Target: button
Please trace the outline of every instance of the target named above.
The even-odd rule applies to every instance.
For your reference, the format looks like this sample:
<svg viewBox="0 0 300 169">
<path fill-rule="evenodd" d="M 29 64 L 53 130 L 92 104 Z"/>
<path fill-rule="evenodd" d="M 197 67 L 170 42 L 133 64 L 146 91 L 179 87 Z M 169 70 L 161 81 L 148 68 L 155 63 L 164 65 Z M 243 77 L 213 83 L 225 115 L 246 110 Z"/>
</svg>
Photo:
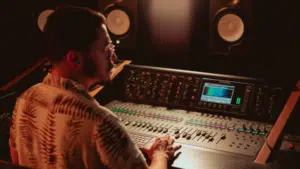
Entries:
<svg viewBox="0 0 300 169">
<path fill-rule="evenodd" d="M 289 147 L 290 150 L 294 150 L 295 146 L 292 142 L 291 144 L 290 142 Z"/>
</svg>

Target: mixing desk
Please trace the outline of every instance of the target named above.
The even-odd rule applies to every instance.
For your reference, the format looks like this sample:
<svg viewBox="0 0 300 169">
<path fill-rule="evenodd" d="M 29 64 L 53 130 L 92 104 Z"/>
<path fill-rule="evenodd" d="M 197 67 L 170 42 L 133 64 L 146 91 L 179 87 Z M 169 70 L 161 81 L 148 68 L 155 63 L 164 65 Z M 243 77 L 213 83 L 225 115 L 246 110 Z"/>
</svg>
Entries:
<svg viewBox="0 0 300 169">
<path fill-rule="evenodd" d="M 223 151 L 246 155 L 251 156 L 255 156 L 263 144 L 265 136 L 271 129 L 272 125 L 253 121 L 243 120 L 226 116 L 216 115 L 198 112 L 189 112 L 182 110 L 175 109 L 173 110 L 169 110 L 164 107 L 153 107 L 149 105 L 138 104 L 127 102 L 113 101 L 106 106 L 117 114 L 120 120 L 126 127 L 131 134 L 134 140 L 140 146 L 145 146 L 152 141 L 155 136 L 171 135 L 175 139 L 177 143 L 189 145 L 192 147 L 198 147 Z"/>
<path fill-rule="evenodd" d="M 189 71 L 134 65 L 125 65 L 123 73 L 123 89 L 124 99 L 111 101 L 106 106 L 118 116 L 120 121 L 129 132 L 134 142 L 139 146 L 150 146 L 156 136 L 160 136 L 171 135 L 175 140 L 175 144 L 182 144 L 184 148 L 196 151 L 206 151 L 222 153 L 227 153 L 254 159 L 264 143 L 266 137 L 270 131 L 284 104 L 284 102 L 279 99 L 282 89 L 276 86 L 272 86 L 260 79 L 236 76 Z M 187 155 L 183 153 L 182 156 Z"/>
</svg>

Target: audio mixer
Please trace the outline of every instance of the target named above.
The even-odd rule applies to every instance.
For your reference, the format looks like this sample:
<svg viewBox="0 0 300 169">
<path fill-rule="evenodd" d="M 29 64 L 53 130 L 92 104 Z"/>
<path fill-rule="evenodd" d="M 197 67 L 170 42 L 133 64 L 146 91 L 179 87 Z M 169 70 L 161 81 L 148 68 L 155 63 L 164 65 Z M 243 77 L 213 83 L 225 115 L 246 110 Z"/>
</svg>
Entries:
<svg viewBox="0 0 300 169">
<path fill-rule="evenodd" d="M 265 142 L 265 138 L 270 131 L 275 120 L 280 112 L 283 105 L 279 100 L 282 89 L 279 87 L 269 85 L 264 81 L 260 79 L 236 76 L 206 73 L 163 68 L 134 65 L 128 65 L 124 67 L 123 76 L 123 88 L 124 100 L 113 100 L 105 106 L 114 112 L 130 134 L 134 142 L 140 147 L 151 145 L 155 137 L 169 135 L 174 138 L 176 144 L 181 144 L 189 149 L 202 150 L 208 150 L 218 152 L 223 152 L 246 156 L 254 158 Z"/>
</svg>

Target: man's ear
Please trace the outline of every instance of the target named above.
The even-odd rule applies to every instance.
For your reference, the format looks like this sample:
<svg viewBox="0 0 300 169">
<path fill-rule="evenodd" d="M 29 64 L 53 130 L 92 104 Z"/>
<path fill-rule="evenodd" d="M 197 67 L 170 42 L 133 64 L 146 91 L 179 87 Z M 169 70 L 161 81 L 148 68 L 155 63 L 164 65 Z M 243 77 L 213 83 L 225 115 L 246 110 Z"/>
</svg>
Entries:
<svg viewBox="0 0 300 169">
<path fill-rule="evenodd" d="M 66 54 L 66 59 L 67 63 L 72 69 L 77 70 L 79 69 L 81 64 L 80 59 L 79 53 L 75 51 L 72 50 L 70 51 Z"/>
</svg>

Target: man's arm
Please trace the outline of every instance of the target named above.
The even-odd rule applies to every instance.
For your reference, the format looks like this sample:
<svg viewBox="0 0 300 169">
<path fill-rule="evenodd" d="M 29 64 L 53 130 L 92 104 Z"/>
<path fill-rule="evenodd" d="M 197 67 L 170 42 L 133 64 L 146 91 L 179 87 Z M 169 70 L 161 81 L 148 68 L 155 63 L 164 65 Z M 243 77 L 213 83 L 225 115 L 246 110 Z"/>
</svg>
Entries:
<svg viewBox="0 0 300 169">
<path fill-rule="evenodd" d="M 16 149 L 15 149 L 11 147 L 10 146 L 10 151 L 11 159 L 13 164 L 18 165 L 19 163 L 18 159 L 18 155 Z"/>
<path fill-rule="evenodd" d="M 141 152 L 137 147 L 132 141 L 122 125 L 120 125 L 115 117 L 109 115 L 103 119 L 99 123 L 95 124 L 93 138 L 95 140 L 96 146 L 97 151 L 101 159 L 101 162 L 109 168 L 116 169 L 145 169 L 149 168 Z"/>
</svg>

